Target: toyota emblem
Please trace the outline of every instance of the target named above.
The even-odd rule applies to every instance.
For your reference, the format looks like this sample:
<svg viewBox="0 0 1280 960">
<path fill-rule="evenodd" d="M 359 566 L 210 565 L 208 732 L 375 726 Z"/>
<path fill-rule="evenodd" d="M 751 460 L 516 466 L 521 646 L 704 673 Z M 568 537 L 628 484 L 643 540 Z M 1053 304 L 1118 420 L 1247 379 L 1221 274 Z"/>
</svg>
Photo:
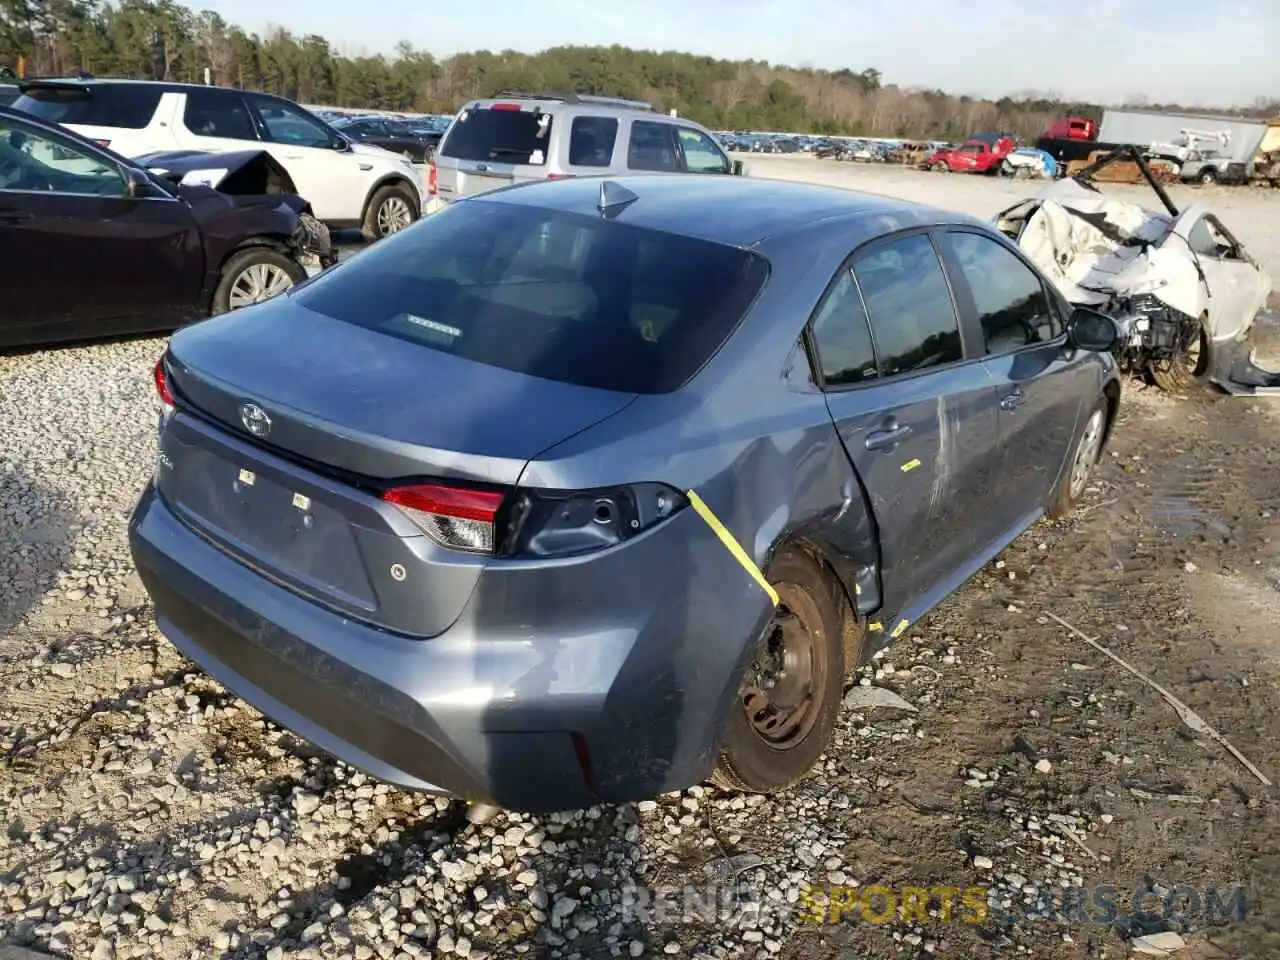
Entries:
<svg viewBox="0 0 1280 960">
<path fill-rule="evenodd" d="M 240 404 L 240 419 L 247 432 L 256 437 L 263 438 L 269 434 L 272 421 L 266 412 L 257 404 L 250 402 Z"/>
</svg>

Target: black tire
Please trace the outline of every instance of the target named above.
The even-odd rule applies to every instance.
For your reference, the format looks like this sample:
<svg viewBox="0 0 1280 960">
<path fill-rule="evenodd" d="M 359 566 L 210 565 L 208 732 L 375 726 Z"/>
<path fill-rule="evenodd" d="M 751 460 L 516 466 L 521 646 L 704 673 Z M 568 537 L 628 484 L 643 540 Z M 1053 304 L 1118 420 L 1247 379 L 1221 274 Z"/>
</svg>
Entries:
<svg viewBox="0 0 1280 960">
<path fill-rule="evenodd" d="M 947 173 L 951 172 L 949 166 L 944 162 L 940 162 L 929 165 L 929 171 L 936 173 Z"/>
<path fill-rule="evenodd" d="M 1110 428 L 1111 408 L 1104 397 L 1099 400 L 1089 413 L 1071 451 L 1070 459 L 1064 466 L 1062 475 L 1047 507 L 1048 516 L 1060 519 L 1070 513 L 1083 493 L 1101 454 L 1102 445 Z M 1078 478 L 1076 469 L 1083 457 L 1083 481 Z"/>
<path fill-rule="evenodd" d="M 1199 176 L 1199 182 L 1205 185 L 1210 185 L 1216 183 L 1218 179 L 1218 172 L 1212 167 L 1202 170 Z"/>
<path fill-rule="evenodd" d="M 306 280 L 306 271 L 300 264 L 277 249 L 269 246 L 252 246 L 244 249 L 232 255 L 223 266 L 218 284 L 214 293 L 211 308 L 213 316 L 233 311 L 232 299 L 237 285 L 253 267 L 261 267 L 282 272 L 289 278 L 289 287 Z M 286 287 L 276 292 L 283 292 Z"/>
<path fill-rule="evenodd" d="M 371 242 L 398 231 L 419 218 L 420 212 L 418 205 L 418 199 L 410 187 L 404 184 L 397 183 L 384 185 L 374 192 L 368 204 L 362 226 L 362 234 L 366 242 Z M 391 229 L 387 229 L 390 219 L 390 207 L 394 202 L 407 205 L 409 221 Z M 387 208 L 387 216 L 383 216 L 384 208 Z"/>
<path fill-rule="evenodd" d="M 720 756 L 711 779 L 720 788 L 739 792 L 770 793 L 784 790 L 807 775 L 829 743 L 842 700 L 847 651 L 860 647 L 860 636 L 846 637 L 844 630 L 846 601 L 836 580 L 808 552 L 796 547 L 783 547 L 769 564 L 765 574 L 780 596 L 779 608 L 744 673 L 738 695 L 726 721 Z M 756 661 L 777 661 L 771 640 L 798 643 L 788 653 L 807 648 L 809 657 L 797 656 L 786 669 L 772 673 L 777 681 L 772 696 L 802 697 L 805 689 L 810 692 L 800 709 L 786 713 L 777 712 L 778 705 L 765 694 Z M 788 721 L 794 721 L 794 729 L 786 736 Z M 768 737 L 765 729 L 772 720 L 775 724 Z"/>
<path fill-rule="evenodd" d="M 1170 394 L 1179 395 L 1198 385 L 1207 371 L 1209 363 L 1209 347 L 1205 331 L 1205 321 L 1202 317 L 1193 347 L 1184 356 L 1154 365 L 1150 371 L 1151 380 L 1160 389 Z"/>
</svg>

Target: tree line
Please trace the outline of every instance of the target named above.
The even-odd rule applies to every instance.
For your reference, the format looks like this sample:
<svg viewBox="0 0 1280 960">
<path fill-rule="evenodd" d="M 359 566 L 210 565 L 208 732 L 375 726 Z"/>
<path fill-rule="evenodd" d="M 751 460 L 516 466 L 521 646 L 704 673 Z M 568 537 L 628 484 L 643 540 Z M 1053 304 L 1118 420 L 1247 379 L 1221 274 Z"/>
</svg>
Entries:
<svg viewBox="0 0 1280 960">
<path fill-rule="evenodd" d="M 1068 101 L 1049 93 L 1026 92 L 993 100 L 884 83 L 878 70 L 792 68 L 759 61 L 731 61 L 685 53 L 567 45 L 534 53 L 475 51 L 440 59 L 403 41 L 392 55 L 342 56 L 325 37 L 272 27 L 260 35 L 228 23 L 211 11 L 198 12 L 170 0 L 0 0 L 0 65 L 21 66 L 26 76 L 63 76 L 83 70 L 91 75 L 203 83 L 207 70 L 212 83 L 277 93 L 303 103 L 379 110 L 452 113 L 465 100 L 511 90 L 605 94 L 647 100 L 663 111 L 673 109 L 714 129 L 804 131 L 829 134 L 955 139 L 977 131 L 1003 130 L 1031 138 L 1065 116 L 1102 117 L 1100 105 Z M 1280 113 L 1280 98 L 1259 98 L 1247 112 L 1258 117 Z"/>
</svg>

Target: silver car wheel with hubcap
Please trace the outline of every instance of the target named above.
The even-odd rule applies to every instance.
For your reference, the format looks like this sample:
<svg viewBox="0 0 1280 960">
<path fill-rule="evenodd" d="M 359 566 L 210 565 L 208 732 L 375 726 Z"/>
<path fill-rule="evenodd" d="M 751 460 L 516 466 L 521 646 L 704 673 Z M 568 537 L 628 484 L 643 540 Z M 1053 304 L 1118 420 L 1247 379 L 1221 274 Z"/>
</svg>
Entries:
<svg viewBox="0 0 1280 960">
<path fill-rule="evenodd" d="M 1078 499 L 1083 493 L 1088 482 L 1091 471 L 1100 454 L 1104 427 L 1104 413 L 1100 410 L 1095 410 L 1085 425 L 1072 466 L 1069 493 L 1072 500 Z"/>
<path fill-rule="evenodd" d="M 267 300 L 293 287 L 294 282 L 287 272 L 278 266 L 268 263 L 257 263 L 246 267 L 236 278 L 231 288 L 229 299 L 229 309 L 234 310 Z"/>
<path fill-rule="evenodd" d="M 409 226 L 413 219 L 412 211 L 408 203 L 402 198 L 393 196 L 384 200 L 378 210 L 377 217 L 378 230 L 381 235 L 386 236 L 400 231 Z"/>
</svg>

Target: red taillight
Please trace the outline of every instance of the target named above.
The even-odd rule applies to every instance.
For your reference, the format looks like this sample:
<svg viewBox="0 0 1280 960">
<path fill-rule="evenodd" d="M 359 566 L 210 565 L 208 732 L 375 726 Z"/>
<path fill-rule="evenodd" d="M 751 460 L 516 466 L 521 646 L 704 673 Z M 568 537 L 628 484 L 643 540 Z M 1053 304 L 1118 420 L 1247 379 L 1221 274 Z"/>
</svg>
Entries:
<svg viewBox="0 0 1280 960">
<path fill-rule="evenodd" d="M 424 484 L 394 488 L 383 493 L 382 499 L 401 508 L 420 529 L 438 543 L 449 548 L 479 553 L 493 553 L 495 517 L 504 500 L 504 494 L 497 491 L 468 489 L 432 484 Z"/>
<path fill-rule="evenodd" d="M 173 409 L 175 405 L 174 398 L 167 382 L 167 376 L 163 356 L 157 362 L 153 371 L 154 384 L 161 402 L 167 411 Z"/>
<path fill-rule="evenodd" d="M 438 192 L 438 172 L 437 168 L 434 164 L 430 167 L 428 179 L 428 193 L 432 196 L 436 196 Z"/>
<path fill-rule="evenodd" d="M 546 178 L 548 180 L 561 180 L 574 178 L 575 175 L 559 173 L 549 173 Z"/>
<path fill-rule="evenodd" d="M 521 110 L 521 105 L 514 103 L 496 103 L 490 105 L 489 109 L 501 111 L 515 111 L 517 112 Z"/>
</svg>

